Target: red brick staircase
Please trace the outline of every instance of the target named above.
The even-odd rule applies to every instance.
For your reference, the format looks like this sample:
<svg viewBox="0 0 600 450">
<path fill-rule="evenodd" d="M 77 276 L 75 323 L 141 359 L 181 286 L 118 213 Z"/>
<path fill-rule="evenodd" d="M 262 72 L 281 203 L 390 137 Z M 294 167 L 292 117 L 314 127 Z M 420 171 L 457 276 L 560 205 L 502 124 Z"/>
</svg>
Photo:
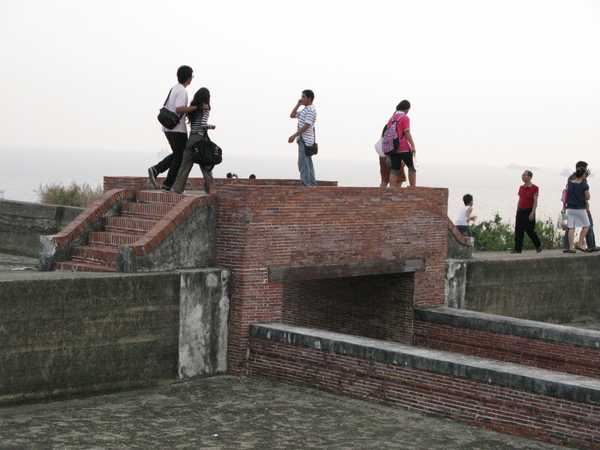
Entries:
<svg viewBox="0 0 600 450">
<path fill-rule="evenodd" d="M 165 193 L 158 191 L 137 191 L 136 196 L 136 202 L 123 202 L 121 216 L 106 217 L 105 231 L 89 232 L 89 245 L 74 247 L 71 254 L 72 261 L 55 262 L 55 270 L 106 272 L 117 272 L 118 245 L 130 245 L 135 243 L 146 236 L 149 231 L 168 213 L 172 210 L 183 197 L 182 195 Z"/>
</svg>

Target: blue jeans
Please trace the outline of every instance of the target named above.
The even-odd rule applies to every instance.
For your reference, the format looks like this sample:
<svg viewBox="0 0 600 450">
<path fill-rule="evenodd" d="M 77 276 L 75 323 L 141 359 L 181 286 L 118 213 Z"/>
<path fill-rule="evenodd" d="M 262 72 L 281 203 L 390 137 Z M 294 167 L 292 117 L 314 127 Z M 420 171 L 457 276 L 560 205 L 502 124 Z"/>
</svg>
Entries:
<svg viewBox="0 0 600 450">
<path fill-rule="evenodd" d="M 596 248 L 595 238 L 593 228 L 593 221 L 592 217 L 590 213 L 588 213 L 588 217 L 590 222 L 590 226 L 585 239 L 586 239 L 587 248 L 592 249 Z M 568 232 L 568 228 L 565 232 L 563 242 L 563 250 L 569 250 Z"/>
<path fill-rule="evenodd" d="M 317 186 L 314 168 L 311 156 L 307 156 L 305 152 L 305 148 L 303 140 L 299 138 L 298 143 L 298 169 L 299 167 L 301 186 Z"/>
</svg>

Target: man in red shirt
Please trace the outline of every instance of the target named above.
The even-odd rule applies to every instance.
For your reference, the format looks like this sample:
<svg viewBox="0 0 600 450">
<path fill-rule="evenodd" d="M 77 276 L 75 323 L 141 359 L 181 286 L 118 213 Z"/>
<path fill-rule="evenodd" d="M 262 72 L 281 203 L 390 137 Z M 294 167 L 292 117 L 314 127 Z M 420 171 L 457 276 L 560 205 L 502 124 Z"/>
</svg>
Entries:
<svg viewBox="0 0 600 450">
<path fill-rule="evenodd" d="M 522 175 L 522 180 L 524 184 L 520 187 L 518 194 L 519 198 L 516 214 L 515 229 L 515 243 L 514 250 L 510 253 L 521 253 L 522 249 L 525 231 L 533 243 L 538 253 L 542 251 L 542 244 L 535 230 L 535 215 L 537 207 L 539 188 L 531 182 L 533 175 L 531 171 L 527 170 Z"/>
</svg>

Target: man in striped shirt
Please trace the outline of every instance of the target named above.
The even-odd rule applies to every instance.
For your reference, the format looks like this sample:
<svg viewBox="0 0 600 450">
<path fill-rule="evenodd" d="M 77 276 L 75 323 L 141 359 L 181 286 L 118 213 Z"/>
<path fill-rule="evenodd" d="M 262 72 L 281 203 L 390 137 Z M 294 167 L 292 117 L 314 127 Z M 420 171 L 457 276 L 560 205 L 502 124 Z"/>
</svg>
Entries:
<svg viewBox="0 0 600 450">
<path fill-rule="evenodd" d="M 300 178 L 302 186 L 317 186 L 315 175 L 314 168 L 311 156 L 306 155 L 305 149 L 305 145 L 313 145 L 315 142 L 315 134 L 314 127 L 317 115 L 315 107 L 313 106 L 314 94 L 312 90 L 303 90 L 301 97 L 289 116 L 293 119 L 298 119 L 298 127 L 296 132 L 288 138 L 288 142 L 293 143 L 296 139 L 298 143 L 298 166 L 300 173 Z M 300 106 L 305 106 L 299 111 Z"/>
</svg>

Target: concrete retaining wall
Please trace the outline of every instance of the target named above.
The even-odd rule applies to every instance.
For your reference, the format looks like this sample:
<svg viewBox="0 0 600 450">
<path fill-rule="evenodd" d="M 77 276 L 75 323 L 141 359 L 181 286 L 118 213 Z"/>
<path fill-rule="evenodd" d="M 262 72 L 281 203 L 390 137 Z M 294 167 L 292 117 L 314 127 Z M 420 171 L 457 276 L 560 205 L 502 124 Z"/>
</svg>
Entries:
<svg viewBox="0 0 600 450">
<path fill-rule="evenodd" d="M 586 320 L 600 322 L 600 264 L 600 253 L 582 254 L 575 257 L 569 257 L 561 254 L 555 257 L 531 258 L 514 258 L 502 260 L 469 260 L 463 261 L 447 260 L 446 295 L 446 305 L 467 310 L 550 323 L 559 323 L 566 324 L 576 321 Z"/>
<path fill-rule="evenodd" d="M 25 401 L 86 394 L 151 385 L 161 380 L 172 380 L 181 377 L 225 373 L 228 341 L 229 272 L 220 268 L 194 271 L 132 275 L 51 273 L 36 274 L 23 280 L 0 280 L 0 403 L 7 404 Z"/>
<path fill-rule="evenodd" d="M 4 200 L 0 202 L 0 253 L 5 253 L 38 258 L 40 249 L 40 235 L 55 234 L 69 223 L 82 212 L 84 208 L 79 208 L 62 206 Z"/>
</svg>

